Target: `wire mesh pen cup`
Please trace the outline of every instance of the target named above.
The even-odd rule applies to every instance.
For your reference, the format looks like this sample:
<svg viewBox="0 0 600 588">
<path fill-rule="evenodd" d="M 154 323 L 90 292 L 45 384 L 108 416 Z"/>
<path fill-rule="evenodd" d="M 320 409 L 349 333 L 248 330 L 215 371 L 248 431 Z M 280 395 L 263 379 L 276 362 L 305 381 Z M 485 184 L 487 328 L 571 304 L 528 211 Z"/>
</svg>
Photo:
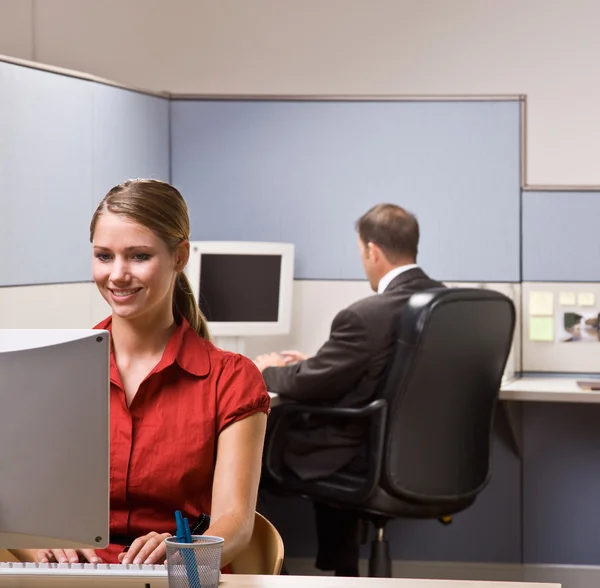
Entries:
<svg viewBox="0 0 600 588">
<path fill-rule="evenodd" d="M 182 543 L 177 541 L 176 537 L 166 538 L 166 559 L 169 588 L 218 588 L 220 574 L 222 550 L 224 539 L 216 536 L 192 535 L 192 543 Z"/>
</svg>

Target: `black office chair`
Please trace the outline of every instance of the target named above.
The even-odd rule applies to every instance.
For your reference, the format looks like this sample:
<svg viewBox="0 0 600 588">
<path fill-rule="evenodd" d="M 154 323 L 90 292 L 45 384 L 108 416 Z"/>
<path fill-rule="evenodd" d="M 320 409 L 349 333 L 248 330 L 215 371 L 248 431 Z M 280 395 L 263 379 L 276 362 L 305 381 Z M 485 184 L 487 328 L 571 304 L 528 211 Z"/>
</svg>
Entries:
<svg viewBox="0 0 600 588">
<path fill-rule="evenodd" d="M 494 415 L 503 373 L 511 347 L 515 324 L 515 307 L 509 298 L 495 291 L 467 288 L 440 288 L 413 295 L 398 317 L 398 337 L 392 357 L 376 398 L 364 408 L 327 408 L 290 404 L 277 407 L 280 414 L 265 452 L 267 486 L 285 494 L 299 495 L 340 507 L 356 510 L 377 529 L 376 539 L 371 543 L 369 577 L 391 577 L 391 563 L 388 544 L 383 534 L 386 521 L 401 517 L 437 519 L 446 524 L 451 521 L 451 516 L 471 506 L 489 481 L 491 473 L 491 444 Z M 286 467 L 282 459 L 286 431 L 295 419 L 307 414 L 321 415 L 334 419 L 365 420 L 368 471 L 364 474 L 339 472 L 324 479 L 303 481 Z"/>
</svg>

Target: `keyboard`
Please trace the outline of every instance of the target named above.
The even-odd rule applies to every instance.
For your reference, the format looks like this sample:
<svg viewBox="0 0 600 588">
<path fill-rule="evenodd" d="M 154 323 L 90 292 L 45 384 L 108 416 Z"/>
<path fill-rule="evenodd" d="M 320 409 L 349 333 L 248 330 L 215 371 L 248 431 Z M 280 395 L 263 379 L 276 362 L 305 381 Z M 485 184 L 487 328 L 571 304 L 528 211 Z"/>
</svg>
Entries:
<svg viewBox="0 0 600 588">
<path fill-rule="evenodd" d="M 152 588 L 168 588 L 167 572 L 165 565 L 109 564 L 77 564 L 37 563 L 0 563 L 0 588 Z"/>
</svg>

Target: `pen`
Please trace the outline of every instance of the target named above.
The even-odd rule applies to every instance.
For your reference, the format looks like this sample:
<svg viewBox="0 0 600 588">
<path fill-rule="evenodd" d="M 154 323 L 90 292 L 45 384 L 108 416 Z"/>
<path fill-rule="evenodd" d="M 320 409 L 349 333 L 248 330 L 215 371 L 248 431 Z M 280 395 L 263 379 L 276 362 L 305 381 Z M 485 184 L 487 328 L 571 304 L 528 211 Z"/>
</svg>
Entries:
<svg viewBox="0 0 600 588">
<path fill-rule="evenodd" d="M 185 518 L 183 520 L 184 525 L 184 529 L 187 543 L 192 543 L 192 538 L 188 520 L 189 519 Z"/>
<path fill-rule="evenodd" d="M 196 561 L 195 554 L 189 549 L 184 548 L 181 550 L 184 559 L 190 588 L 201 588 Z M 192 543 L 191 534 L 187 518 L 183 518 L 181 511 L 175 511 L 176 525 L 176 534 L 177 542 L 187 544 Z"/>
</svg>

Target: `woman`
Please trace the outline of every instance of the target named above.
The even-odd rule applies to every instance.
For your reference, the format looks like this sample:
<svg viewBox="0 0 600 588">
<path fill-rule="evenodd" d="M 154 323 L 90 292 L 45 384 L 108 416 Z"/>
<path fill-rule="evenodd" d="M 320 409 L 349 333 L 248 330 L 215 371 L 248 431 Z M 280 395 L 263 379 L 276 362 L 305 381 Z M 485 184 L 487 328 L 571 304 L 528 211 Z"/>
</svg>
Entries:
<svg viewBox="0 0 600 588">
<path fill-rule="evenodd" d="M 163 563 L 165 556 L 164 538 L 175 534 L 175 511 L 180 509 L 192 524 L 205 512 L 212 518 L 207 533 L 225 538 L 221 562 L 224 567 L 247 545 L 252 534 L 269 397 L 259 371 L 251 361 L 239 355 L 220 350 L 210 342 L 208 328 L 192 294 L 184 271 L 189 255 L 189 221 L 186 203 L 174 186 L 156 180 L 130 180 L 111 189 L 95 211 L 90 225 L 90 239 L 93 245 L 93 279 L 113 313 L 96 327 L 111 331 L 110 415 L 111 421 L 110 497 L 111 501 L 111 542 L 106 550 L 37 550 L 36 561 L 79 562 Z"/>
</svg>

